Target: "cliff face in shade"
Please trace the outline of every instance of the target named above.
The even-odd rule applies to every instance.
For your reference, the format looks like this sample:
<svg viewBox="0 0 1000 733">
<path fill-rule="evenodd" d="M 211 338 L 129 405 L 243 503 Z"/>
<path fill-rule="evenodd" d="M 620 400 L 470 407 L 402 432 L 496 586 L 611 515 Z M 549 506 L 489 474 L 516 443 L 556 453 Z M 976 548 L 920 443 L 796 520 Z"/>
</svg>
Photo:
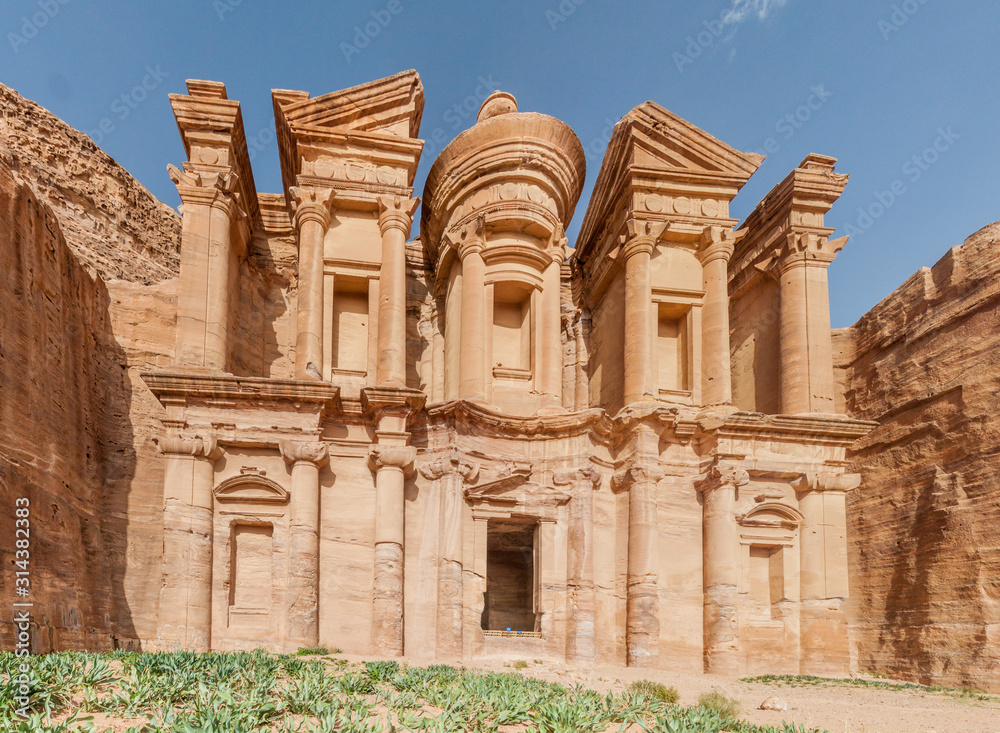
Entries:
<svg viewBox="0 0 1000 733">
<path fill-rule="evenodd" d="M 0 314 L 0 556 L 5 575 L 1 595 L 6 608 L 16 601 L 32 601 L 34 651 L 70 648 L 107 648 L 133 636 L 129 613 L 121 603 L 126 529 L 124 496 L 134 468 L 135 453 L 129 417 L 131 393 L 125 370 L 126 359 L 113 334 L 107 286 L 84 269 L 66 243 L 54 212 L 0 165 Z M 13 577 L 16 556 L 15 507 L 19 499 L 27 500 L 29 512 L 28 596 L 15 596 Z M 13 649 L 14 632 L 9 613 L 0 622 L 3 649 Z"/>
<path fill-rule="evenodd" d="M 156 199 L 86 135 L 72 128 L 42 107 L 0 83 L 0 163 L 29 181 L 40 200 L 49 205 L 57 218 L 69 248 L 84 265 L 107 281 L 118 279 L 147 284 L 153 284 L 176 276 L 179 268 L 180 217 L 172 208 Z"/>
<path fill-rule="evenodd" d="M 856 444 L 851 460 L 862 476 L 861 489 L 851 495 L 849 507 L 853 589 L 858 623 L 855 644 L 859 668 L 926 682 L 1000 690 L 1000 348 L 1000 225 L 987 226 L 950 251 L 932 268 L 923 268 L 852 327 L 837 333 L 848 415 L 880 422 L 880 427 Z"/>
</svg>

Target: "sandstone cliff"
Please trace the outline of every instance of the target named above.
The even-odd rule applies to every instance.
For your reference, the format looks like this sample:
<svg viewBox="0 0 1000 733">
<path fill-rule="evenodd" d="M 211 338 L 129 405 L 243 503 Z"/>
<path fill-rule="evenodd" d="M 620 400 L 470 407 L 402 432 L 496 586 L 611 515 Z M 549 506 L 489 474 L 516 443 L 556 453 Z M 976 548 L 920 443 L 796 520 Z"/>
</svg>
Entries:
<svg viewBox="0 0 1000 733">
<path fill-rule="evenodd" d="M 180 217 L 172 208 L 156 199 L 86 135 L 72 128 L 43 108 L 0 83 L 0 163 L 20 174 L 55 214 L 70 249 L 84 265 L 107 281 L 118 279 L 149 284 L 175 277 L 179 268 Z"/>
<path fill-rule="evenodd" d="M 125 561 L 125 492 L 133 472 L 135 451 L 129 419 L 131 391 L 125 372 L 126 359 L 112 332 L 108 290 L 101 280 L 85 271 L 67 245 L 54 212 L 0 164 L 0 326 L 0 563 L 5 571 L 0 586 L 4 606 L 9 609 L 15 601 L 30 601 L 36 626 L 33 633 L 34 651 L 71 648 L 106 648 L 133 636 L 129 612 L 122 613 L 122 571 Z M 29 562 L 27 568 L 16 568 L 15 504 L 19 498 L 29 501 Z M 9 611 L 0 622 L 3 649 L 13 649 L 14 634 Z M 15 596 L 15 569 L 29 572 L 28 597 Z"/>
<path fill-rule="evenodd" d="M 852 416 L 879 421 L 880 427 L 856 445 L 852 460 L 864 479 L 850 503 L 853 585 L 858 621 L 856 643 L 859 668 L 923 682 L 1000 689 L 1000 458 L 1000 223 L 988 226 L 951 251 L 931 269 L 923 268 L 851 328 L 837 333 L 847 410 Z"/>
</svg>

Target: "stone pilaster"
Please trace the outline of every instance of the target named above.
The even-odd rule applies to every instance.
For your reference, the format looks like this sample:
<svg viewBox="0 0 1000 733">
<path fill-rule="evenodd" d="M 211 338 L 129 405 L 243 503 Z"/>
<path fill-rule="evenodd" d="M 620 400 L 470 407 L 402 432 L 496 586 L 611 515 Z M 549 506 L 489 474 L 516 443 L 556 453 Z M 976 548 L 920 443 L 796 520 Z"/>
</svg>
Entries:
<svg viewBox="0 0 1000 733">
<path fill-rule="evenodd" d="M 378 306 L 378 354 L 376 368 L 376 384 L 382 386 L 404 387 L 406 382 L 406 270 L 405 243 L 411 229 L 413 216 L 420 199 L 386 195 L 378 197 L 379 215 L 379 226 L 382 238 L 382 258 Z"/>
<path fill-rule="evenodd" d="M 840 674 L 851 665 L 847 634 L 847 620 L 842 607 L 849 595 L 848 580 L 846 526 L 846 494 L 860 486 L 860 474 L 817 473 L 804 475 L 792 485 L 799 494 L 799 508 L 804 520 L 800 532 L 801 563 L 800 568 L 802 608 L 800 614 L 801 655 L 800 674 L 819 675 Z"/>
<path fill-rule="evenodd" d="M 486 401 L 486 331 L 487 323 L 485 281 L 486 270 L 483 254 L 485 244 L 482 236 L 480 222 L 463 230 L 457 243 L 458 253 L 462 263 L 461 320 L 461 340 L 459 390 L 459 398 L 482 403 Z"/>
<path fill-rule="evenodd" d="M 233 225 L 242 215 L 235 196 L 238 178 L 233 171 L 199 172 L 188 163 L 183 170 L 168 165 L 168 174 L 176 186 L 182 202 L 181 264 L 178 284 L 177 329 L 175 361 L 177 365 L 198 367 L 221 372 L 227 371 L 229 355 L 228 336 L 232 295 L 230 287 L 235 258 L 232 249 Z"/>
<path fill-rule="evenodd" d="M 560 238 L 558 242 L 549 248 L 549 253 L 552 259 L 542 272 L 543 287 L 539 298 L 540 310 L 538 315 L 540 352 L 538 362 L 536 389 L 542 395 L 543 409 L 562 408 L 563 374 L 563 357 L 561 327 L 561 270 L 565 255 L 566 238 Z"/>
<path fill-rule="evenodd" d="M 703 287 L 705 292 L 702 317 L 702 404 L 707 405 L 727 405 L 732 403 L 728 276 L 728 267 L 738 236 L 731 230 L 717 225 L 704 229 L 698 256 L 703 268 Z"/>
<path fill-rule="evenodd" d="M 593 493 L 601 484 L 602 474 L 592 466 L 588 465 L 577 469 L 554 473 L 553 480 L 554 485 L 570 487 L 567 576 L 569 593 L 570 615 L 567 644 L 567 662 L 592 665 L 595 658 L 595 611 L 596 601 L 594 581 L 593 514 Z"/>
<path fill-rule="evenodd" d="M 655 386 L 652 371 L 653 326 L 651 282 L 649 270 L 655 239 L 648 236 L 635 236 L 624 245 L 620 256 L 625 265 L 624 401 L 624 405 L 655 400 Z"/>
<path fill-rule="evenodd" d="M 404 482 L 412 473 L 417 450 L 410 446 L 392 446 L 374 445 L 368 459 L 376 475 L 375 553 L 372 650 L 375 655 L 400 656 L 404 653 L 403 622 L 404 540 L 405 536 L 404 495 Z"/>
<path fill-rule="evenodd" d="M 657 667 L 659 660 L 659 626 L 657 507 L 657 484 L 665 475 L 656 466 L 636 465 L 614 474 L 612 484 L 614 491 L 629 491 L 627 606 L 626 635 L 627 665 L 639 667 Z"/>
<path fill-rule="evenodd" d="M 448 457 L 435 461 L 420 469 L 421 476 L 437 483 L 440 500 L 440 525 L 438 541 L 438 549 L 437 652 L 439 657 L 450 659 L 461 659 L 463 655 L 463 517 L 465 484 L 474 482 L 479 472 L 478 463 L 463 458 L 455 448 Z"/>
<path fill-rule="evenodd" d="M 324 287 L 324 240 L 331 218 L 335 193 L 332 189 L 312 186 L 298 186 L 289 188 L 290 205 L 294 213 L 293 222 L 298 235 L 299 246 L 298 259 L 298 281 L 296 323 L 297 327 L 295 367 L 296 379 L 322 379 L 320 372 L 323 366 Z"/>
<path fill-rule="evenodd" d="M 213 506 L 214 462 L 223 455 L 214 436 L 181 435 L 160 437 L 157 442 L 160 450 L 165 456 L 163 557 L 157 645 L 160 649 L 180 649 L 201 652 L 211 651 L 212 621 Z"/>
<path fill-rule="evenodd" d="M 725 462 L 715 465 L 697 487 L 703 497 L 704 507 L 703 571 L 704 583 L 704 649 L 705 671 L 712 674 L 737 675 L 739 666 L 739 630 L 737 614 L 737 595 L 739 576 L 739 543 L 736 515 L 737 488 L 749 484 L 749 474 L 735 462 Z"/>
<path fill-rule="evenodd" d="M 289 550 L 290 554 L 288 636 L 292 642 L 304 647 L 316 647 L 319 642 L 319 571 L 320 491 L 319 472 L 328 461 L 328 448 L 324 442 L 281 441 L 280 448 L 284 460 L 291 465 L 291 496 Z"/>
</svg>

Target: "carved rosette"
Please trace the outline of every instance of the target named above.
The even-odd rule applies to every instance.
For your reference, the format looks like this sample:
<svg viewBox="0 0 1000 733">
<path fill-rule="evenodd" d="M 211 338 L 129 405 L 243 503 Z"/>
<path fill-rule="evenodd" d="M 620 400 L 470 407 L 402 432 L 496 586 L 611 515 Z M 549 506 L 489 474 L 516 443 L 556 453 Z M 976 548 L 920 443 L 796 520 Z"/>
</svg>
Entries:
<svg viewBox="0 0 1000 733">
<path fill-rule="evenodd" d="M 326 443 L 320 442 L 280 441 L 279 448 L 282 456 L 285 461 L 292 465 L 302 462 L 311 463 L 320 468 L 327 463 L 329 459 L 328 447 Z"/>
<path fill-rule="evenodd" d="M 311 186 L 295 186 L 289 188 L 289 202 L 293 212 L 293 221 L 295 228 L 300 230 L 305 222 L 312 221 L 320 224 L 323 229 L 327 228 L 334 210 L 335 192 L 331 188 Z"/>
<path fill-rule="evenodd" d="M 379 223 L 380 233 L 384 236 L 388 230 L 395 228 L 402 231 L 404 235 L 408 235 L 411 229 L 414 214 L 421 201 L 418 197 L 408 199 L 398 195 L 384 195 L 378 197 L 377 201 L 379 209 Z"/>
<path fill-rule="evenodd" d="M 218 444 L 217 437 L 209 435 L 169 435 L 158 437 L 155 441 L 161 453 L 165 454 L 184 455 L 208 459 L 214 461 L 222 457 L 224 451 Z"/>
<path fill-rule="evenodd" d="M 371 448 L 369 455 L 369 464 L 376 472 L 385 468 L 392 468 L 401 470 L 406 477 L 412 476 L 416 457 L 416 448 L 412 446 L 386 446 L 376 445 Z"/>
</svg>

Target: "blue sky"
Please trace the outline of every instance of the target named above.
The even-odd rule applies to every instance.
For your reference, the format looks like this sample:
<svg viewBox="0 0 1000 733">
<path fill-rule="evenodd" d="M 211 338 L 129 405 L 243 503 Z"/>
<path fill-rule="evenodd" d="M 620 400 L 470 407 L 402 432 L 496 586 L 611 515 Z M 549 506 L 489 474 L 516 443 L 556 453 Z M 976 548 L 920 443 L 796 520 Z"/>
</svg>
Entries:
<svg viewBox="0 0 1000 733">
<path fill-rule="evenodd" d="M 515 94 L 523 111 L 540 111 L 563 119 L 575 129 L 588 152 L 588 184 L 569 231 L 571 242 L 578 230 L 612 124 L 634 106 L 650 98 L 738 149 L 769 153 L 765 162 L 734 202 L 733 216 L 741 218 L 810 151 L 835 156 L 852 181 L 826 221 L 853 238 L 830 270 L 833 326 L 847 326 L 922 266 L 930 265 L 980 227 L 1000 218 L 1000 43 L 1000 5 L 990 0 L 847 0 L 835 3 L 800 0 L 613 1 L 609 0 L 509 0 L 495 3 L 434 0 L 349 0 L 344 2 L 243 0 L 101 0 L 7 0 L 0 11 L 0 80 L 87 133 L 158 197 L 174 206 L 180 202 L 164 168 L 183 159 L 183 151 L 166 97 L 191 77 L 225 81 L 231 98 L 241 101 L 258 190 L 278 191 L 280 182 L 270 89 L 304 89 L 316 96 L 414 67 L 425 84 L 426 104 L 421 135 L 429 141 L 418 172 L 417 192 L 442 144 L 473 122 L 478 96 L 497 87 Z"/>
</svg>

